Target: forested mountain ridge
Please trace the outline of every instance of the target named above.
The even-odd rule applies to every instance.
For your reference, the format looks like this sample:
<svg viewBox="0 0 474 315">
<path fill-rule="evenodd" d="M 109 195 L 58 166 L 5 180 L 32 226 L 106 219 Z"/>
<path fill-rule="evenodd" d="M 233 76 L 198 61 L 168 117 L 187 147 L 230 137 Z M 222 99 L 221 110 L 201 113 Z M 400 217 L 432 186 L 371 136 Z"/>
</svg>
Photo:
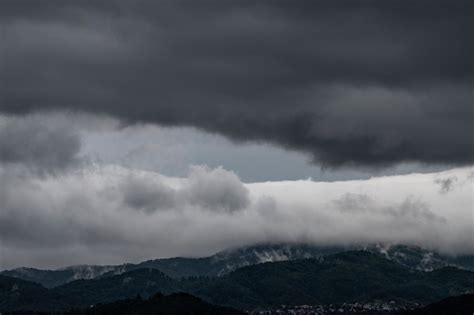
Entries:
<svg viewBox="0 0 474 315">
<path fill-rule="evenodd" d="M 366 251 L 350 251 L 317 258 L 258 264 L 241 268 L 221 277 L 191 277 L 178 279 L 172 278 L 153 268 L 145 268 L 133 270 L 118 275 L 88 280 L 78 280 L 48 290 L 40 285 L 13 278 L 1 277 L 2 285 L 0 311 L 19 309 L 53 310 L 86 307 L 99 303 L 108 303 L 118 300 L 133 298 L 138 295 L 147 298 L 159 292 L 166 294 L 177 292 L 186 292 L 197 296 L 213 304 L 230 306 L 242 309 L 251 309 L 255 307 L 285 304 L 295 305 L 302 304 L 322 304 L 380 300 L 410 301 L 425 304 L 453 295 L 474 292 L 474 272 L 453 267 L 445 267 L 429 272 L 409 268 L 383 256 Z"/>
<path fill-rule="evenodd" d="M 205 276 L 210 277 L 223 276 L 242 267 L 268 262 L 282 261 L 321 257 L 350 250 L 362 250 L 382 255 L 388 259 L 415 270 L 429 271 L 448 266 L 454 266 L 466 269 L 474 270 L 474 256 L 466 255 L 457 257 L 442 255 L 436 252 L 413 246 L 396 245 L 392 246 L 372 245 L 364 247 L 324 247 L 306 244 L 263 244 L 252 246 L 225 250 L 209 257 L 197 258 L 186 258 L 180 257 L 149 260 L 136 264 L 130 264 L 101 266 L 87 265 L 73 266 L 55 270 L 43 270 L 31 268 L 19 268 L 0 272 L 3 275 L 39 283 L 50 288 L 58 286 L 76 280 L 112 276 L 136 269 L 151 268 L 159 270 L 172 278 L 195 277 Z"/>
</svg>

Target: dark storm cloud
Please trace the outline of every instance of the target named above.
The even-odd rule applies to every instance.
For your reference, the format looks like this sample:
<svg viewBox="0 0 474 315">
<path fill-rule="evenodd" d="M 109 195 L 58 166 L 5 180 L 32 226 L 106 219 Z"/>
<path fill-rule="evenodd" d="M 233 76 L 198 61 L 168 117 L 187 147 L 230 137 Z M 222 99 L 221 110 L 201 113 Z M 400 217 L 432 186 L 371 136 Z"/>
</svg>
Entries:
<svg viewBox="0 0 474 315">
<path fill-rule="evenodd" d="M 348 165 L 380 165 L 408 161 L 467 164 L 473 163 L 474 151 L 471 143 L 473 116 L 473 53 L 474 5 L 472 1 L 297 1 L 208 1 L 204 2 L 178 1 L 150 1 L 78 2 L 50 1 L 2 1 L 1 8 L 2 47 L 0 51 L 1 111 L 20 113 L 48 109 L 68 109 L 109 114 L 129 122 L 149 122 L 170 125 L 188 125 L 223 134 L 233 139 L 265 141 L 312 154 L 315 160 L 329 166 Z"/>
<path fill-rule="evenodd" d="M 43 174 L 63 170 L 72 166 L 79 162 L 78 155 L 81 145 L 79 137 L 71 129 L 59 126 L 49 125 L 37 117 L 26 117 L 22 118 L 14 117 L 0 117 L 0 165 L 15 166 L 25 167 L 29 170 Z"/>
</svg>

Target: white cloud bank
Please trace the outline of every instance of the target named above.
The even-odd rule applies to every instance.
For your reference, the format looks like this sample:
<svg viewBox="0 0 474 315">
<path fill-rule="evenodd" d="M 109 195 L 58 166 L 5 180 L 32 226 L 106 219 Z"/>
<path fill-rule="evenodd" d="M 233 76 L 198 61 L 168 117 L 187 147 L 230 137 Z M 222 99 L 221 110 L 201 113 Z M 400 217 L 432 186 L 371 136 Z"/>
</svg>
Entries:
<svg viewBox="0 0 474 315">
<path fill-rule="evenodd" d="M 19 266 L 56 267 L 72 264 L 92 263 L 98 264 L 132 262 L 145 259 L 180 255 L 191 256 L 207 255 L 224 248 L 261 242 L 281 242 L 304 241 L 324 245 L 361 244 L 380 242 L 415 244 L 453 254 L 474 253 L 473 190 L 473 168 L 460 168 L 438 173 L 402 175 L 341 182 L 287 181 L 245 184 L 232 172 L 222 168 L 192 167 L 187 178 L 166 177 L 157 173 L 127 168 L 120 166 L 87 164 L 82 167 L 49 176 L 37 176 L 7 167 L 0 167 L 0 268 L 10 268 Z M 451 178 L 448 190 L 444 183 Z"/>
</svg>

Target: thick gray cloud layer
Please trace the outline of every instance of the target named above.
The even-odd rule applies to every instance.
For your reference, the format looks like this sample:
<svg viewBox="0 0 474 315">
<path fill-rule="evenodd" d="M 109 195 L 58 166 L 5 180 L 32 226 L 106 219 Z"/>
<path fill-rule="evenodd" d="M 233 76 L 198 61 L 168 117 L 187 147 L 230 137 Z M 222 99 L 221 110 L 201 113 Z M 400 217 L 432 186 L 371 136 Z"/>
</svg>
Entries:
<svg viewBox="0 0 474 315">
<path fill-rule="evenodd" d="M 472 30 L 474 26 L 474 5 L 472 1 L 306 1 L 208 1 L 199 3 L 188 1 L 115 1 L 111 2 L 33 1 L 7 1 L 1 3 L 0 18 L 2 45 L 0 52 L 0 111 L 20 113 L 55 108 L 104 113 L 131 122 L 143 121 L 171 125 L 188 125 L 223 134 L 237 140 L 259 140 L 306 152 L 325 165 L 380 165 L 408 161 L 471 164 L 474 156 L 472 140 L 474 74 Z"/>
<path fill-rule="evenodd" d="M 307 242 L 322 245 L 362 245 L 370 243 L 399 243 L 417 245 L 453 254 L 474 252 L 472 216 L 472 169 L 456 169 L 440 173 L 384 177 L 367 180 L 336 182 L 291 181 L 245 184 L 233 173 L 220 168 L 193 167 L 186 178 L 173 178 L 154 173 L 113 166 L 100 166 L 88 164 L 83 169 L 59 173 L 55 176 L 26 176 L 15 169 L 0 167 L 0 269 L 22 266 L 57 267 L 74 264 L 107 264 L 137 261 L 158 257 L 206 255 L 225 248 L 265 242 Z M 436 179 L 454 177 L 459 179 L 448 193 L 440 193 Z"/>
<path fill-rule="evenodd" d="M 77 156 L 80 150 L 81 144 L 79 136 L 70 128 L 58 125 L 48 125 L 47 121 L 42 121 L 39 117 L 31 116 L 22 118 L 14 117 L 4 117 L 0 116 L 0 165 L 5 164 L 16 167 L 25 167 L 30 170 L 43 174 L 66 169 L 80 162 Z"/>
</svg>

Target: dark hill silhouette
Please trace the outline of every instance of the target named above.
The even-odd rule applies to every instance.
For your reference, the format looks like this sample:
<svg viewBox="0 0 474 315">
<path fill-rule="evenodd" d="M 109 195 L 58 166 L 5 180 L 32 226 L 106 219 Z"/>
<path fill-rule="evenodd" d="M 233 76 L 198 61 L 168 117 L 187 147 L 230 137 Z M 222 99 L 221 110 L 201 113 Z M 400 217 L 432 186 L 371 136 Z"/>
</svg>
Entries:
<svg viewBox="0 0 474 315">
<path fill-rule="evenodd" d="M 470 315 L 474 314 L 474 294 L 465 294 L 459 296 L 451 297 L 447 298 L 435 303 L 430 304 L 422 308 L 407 312 L 401 315 Z"/>
<path fill-rule="evenodd" d="M 65 315 L 155 315 L 221 315 L 239 315 L 244 313 L 230 308 L 213 305 L 206 302 L 198 298 L 186 293 L 176 293 L 166 296 L 159 293 L 148 299 L 143 299 L 139 297 L 132 299 L 121 300 L 106 304 L 100 304 L 89 308 L 72 310 L 61 314 Z M 55 313 L 44 312 L 39 313 L 23 311 L 12 312 L 6 314 L 13 315 L 54 315 Z"/>
</svg>

